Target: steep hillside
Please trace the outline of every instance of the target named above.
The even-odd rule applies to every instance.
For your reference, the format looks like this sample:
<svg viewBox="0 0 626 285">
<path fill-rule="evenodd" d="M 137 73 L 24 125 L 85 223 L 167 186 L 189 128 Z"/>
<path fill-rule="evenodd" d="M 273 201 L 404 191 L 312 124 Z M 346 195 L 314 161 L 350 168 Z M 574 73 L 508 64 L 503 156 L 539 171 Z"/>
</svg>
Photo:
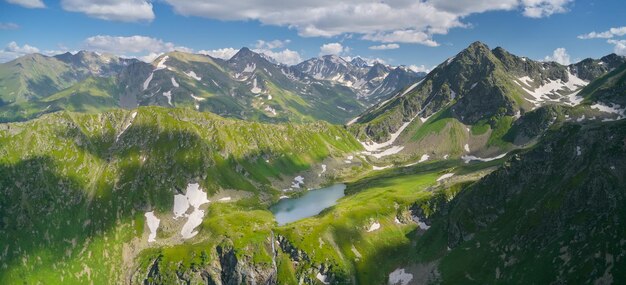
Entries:
<svg viewBox="0 0 626 285">
<path fill-rule="evenodd" d="M 625 58 L 617 56 L 608 56 L 598 60 L 587 60 L 568 67 L 552 62 L 538 62 L 511 54 L 499 47 L 493 50 L 477 41 L 434 69 L 424 80 L 416 82 L 386 101 L 373 107 L 349 123 L 351 129 L 376 158 L 397 154 L 401 160 L 417 160 L 421 157 L 439 158 L 464 156 L 477 158 L 493 157 L 521 146 L 505 139 L 515 121 L 545 106 L 560 106 L 564 112 L 561 119 L 566 120 L 571 115 L 595 114 L 591 109 L 571 108 L 581 104 L 585 99 L 577 94 L 588 82 L 578 77 L 577 74 L 592 79 L 607 72 Z M 609 113 L 601 109 L 597 116 L 601 118 Z"/>
<path fill-rule="evenodd" d="M 134 59 L 125 59 L 110 55 L 82 51 L 75 54 L 68 53 L 52 57 L 36 54 L 27 55 L 6 63 L 0 64 L 0 106 L 15 103 L 31 102 L 51 95 L 91 76 L 106 77 L 112 76 L 128 65 L 138 61 Z"/>
<path fill-rule="evenodd" d="M 478 182 L 464 189 L 451 201 L 430 217 L 434 222 L 430 230 L 418 241 L 421 263 L 412 267 L 418 268 L 435 261 L 430 276 L 444 284 L 480 284 L 493 283 L 520 284 L 543 284 L 566 283 L 604 284 L 619 283 L 626 279 L 626 245 L 624 241 L 626 214 L 623 205 L 626 198 L 625 188 L 626 178 L 626 123 L 621 121 L 612 123 L 569 124 L 545 136 L 541 144 L 524 154 L 515 156 L 502 167 Z M 417 278 L 428 277 L 423 271 Z"/>
<path fill-rule="evenodd" d="M 297 194 L 300 188 L 316 187 L 330 179 L 349 174 L 364 167 L 357 158 L 350 165 L 343 162 L 347 155 L 360 150 L 360 145 L 342 128 L 323 123 L 304 125 L 270 125 L 226 119 L 211 114 L 156 107 L 145 107 L 130 111 L 118 111 L 96 114 L 56 113 L 25 123 L 0 124 L 0 217 L 0 241 L 2 245 L 0 283 L 6 284 L 42 282 L 48 284 L 121 283 L 132 277 L 148 280 L 150 276 L 133 273 L 144 267 L 142 256 L 152 256 L 156 252 L 161 252 L 161 273 L 179 271 L 192 275 L 200 265 L 213 275 L 204 278 L 223 280 L 219 274 L 250 273 L 256 270 L 258 280 L 270 277 L 260 273 L 271 267 L 270 229 L 274 224 L 273 218 L 265 206 L 279 196 Z M 194 215 L 200 215 L 201 223 L 193 224 L 196 216 L 181 218 L 176 197 L 186 194 L 195 206 Z M 220 257 L 235 253 L 243 268 L 220 266 Z M 173 260 L 174 271 L 166 271 L 167 260 Z M 152 216 L 161 221 L 154 230 Z M 205 194 L 211 202 L 196 200 Z M 323 162 L 325 171 L 321 176 L 319 166 Z M 195 251 L 199 255 L 185 255 Z M 205 211 L 208 217 L 202 222 Z"/>
</svg>

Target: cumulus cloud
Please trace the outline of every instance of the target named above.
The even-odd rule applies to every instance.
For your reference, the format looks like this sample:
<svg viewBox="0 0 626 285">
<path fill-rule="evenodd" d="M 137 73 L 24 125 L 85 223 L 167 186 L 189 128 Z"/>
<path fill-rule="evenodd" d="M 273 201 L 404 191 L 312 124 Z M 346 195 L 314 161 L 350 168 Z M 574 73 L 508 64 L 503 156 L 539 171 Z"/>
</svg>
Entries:
<svg viewBox="0 0 626 285">
<path fill-rule="evenodd" d="M 416 72 L 422 72 L 427 73 L 431 71 L 432 69 L 433 68 L 429 68 L 424 65 L 409 65 L 408 68 L 413 71 Z"/>
<path fill-rule="evenodd" d="M 100 0 L 61 0 L 62 8 L 68 11 L 83 13 L 91 17 L 107 20 L 130 22 L 139 21 L 152 21 L 155 17 L 152 4 L 148 1 L 144 0 L 108 0 L 104 1 Z"/>
<path fill-rule="evenodd" d="M 173 51 L 175 50 L 187 52 L 194 52 L 190 49 L 182 46 L 177 46 L 170 42 L 165 42 L 160 39 L 144 36 L 134 35 L 136 36 L 121 36 L 97 35 L 86 39 L 84 42 L 84 48 L 91 50 L 110 53 L 121 55 L 136 53 L 161 53 Z"/>
<path fill-rule="evenodd" d="M 9 3 L 18 5 L 22 6 L 26 8 L 45 8 L 45 5 L 42 0 L 5 0 Z"/>
<path fill-rule="evenodd" d="M 614 45 L 614 52 L 619 55 L 626 56 L 626 40 L 608 40 L 608 43 Z"/>
<path fill-rule="evenodd" d="M 257 49 L 268 49 L 270 50 L 284 47 L 292 41 L 288 40 L 273 40 L 271 41 L 257 40 L 257 44 L 256 42 L 255 47 Z"/>
<path fill-rule="evenodd" d="M 14 30 L 19 28 L 19 25 L 18 25 L 14 23 L 9 22 L 5 23 L 0 23 L 0 30 Z"/>
<path fill-rule="evenodd" d="M 28 54 L 41 52 L 38 48 L 27 44 L 21 45 L 23 46 L 18 45 L 15 41 L 11 41 L 4 49 L 0 50 L 0 62 L 4 62 L 12 60 L 16 58 Z"/>
<path fill-rule="evenodd" d="M 554 50 L 552 55 L 550 56 L 546 56 L 543 61 L 553 61 L 563 65 L 569 65 L 570 63 L 570 57 L 565 48 L 558 48 Z"/>
<path fill-rule="evenodd" d="M 523 15 L 527 17 L 534 18 L 539 18 L 546 17 L 550 16 L 554 14 L 563 13 L 567 12 L 567 5 L 574 0 L 522 0 L 523 11 Z"/>
<path fill-rule="evenodd" d="M 624 27 L 620 27 L 610 28 L 609 30 L 602 32 L 596 32 L 594 31 L 587 34 L 579 35 L 578 38 L 581 39 L 593 39 L 598 38 L 607 39 L 615 37 L 622 36 L 626 35 L 626 26 L 622 26 Z"/>
<path fill-rule="evenodd" d="M 228 47 L 230 48 L 225 48 L 210 50 L 201 50 L 197 52 L 200 54 L 202 54 L 207 55 L 216 58 L 227 60 L 233 57 L 239 50 L 239 49 L 232 48 Z"/>
<path fill-rule="evenodd" d="M 349 51 L 349 48 L 343 46 L 342 44 L 338 43 L 329 43 L 322 45 L 320 48 L 320 56 L 323 55 L 339 55 L 345 52 Z"/>
<path fill-rule="evenodd" d="M 436 34 L 446 34 L 449 29 L 468 26 L 461 20 L 470 14 L 498 10 L 512 10 L 519 9 L 526 17 L 545 17 L 553 14 L 566 12 L 570 0 L 436 0 L 410 1 L 348 0 L 344 1 L 326 0 L 281 1 L 261 0 L 220 1 L 215 0 L 166 0 L 178 14 L 190 15 L 222 20 L 255 20 L 267 25 L 285 26 L 297 30 L 299 35 L 309 37 L 316 36 L 329 37 L 347 34 L 355 34 L 367 40 L 389 43 L 417 43 L 436 47 L 437 43 L 431 37 Z"/>
<path fill-rule="evenodd" d="M 289 49 L 285 49 L 280 51 L 264 50 L 258 50 L 254 49 L 255 52 L 264 54 L 270 57 L 276 61 L 276 62 L 281 63 L 287 65 L 294 65 L 300 63 L 302 59 L 299 53 L 295 51 Z"/>
<path fill-rule="evenodd" d="M 394 43 L 390 44 L 384 44 L 380 45 L 370 46 L 369 49 L 374 50 L 383 50 L 398 49 L 400 46 L 397 44 Z"/>
</svg>

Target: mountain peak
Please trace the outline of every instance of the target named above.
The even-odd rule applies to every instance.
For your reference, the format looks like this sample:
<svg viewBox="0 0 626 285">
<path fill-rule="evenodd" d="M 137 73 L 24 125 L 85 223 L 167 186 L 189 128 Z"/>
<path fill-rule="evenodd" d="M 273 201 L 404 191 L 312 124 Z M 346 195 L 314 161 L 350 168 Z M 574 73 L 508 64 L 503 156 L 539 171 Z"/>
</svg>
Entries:
<svg viewBox="0 0 626 285">
<path fill-rule="evenodd" d="M 369 66 L 367 62 L 360 57 L 359 58 L 358 56 L 354 58 L 349 62 L 353 65 L 357 67 L 364 67 Z"/>
<path fill-rule="evenodd" d="M 489 47 L 484 43 L 480 41 L 476 41 L 474 42 L 468 46 L 468 49 L 485 49 L 489 50 Z"/>
<path fill-rule="evenodd" d="M 255 57 L 260 55 L 246 47 L 242 47 L 234 56 L 229 59 L 229 61 L 238 60 L 249 60 Z"/>
</svg>

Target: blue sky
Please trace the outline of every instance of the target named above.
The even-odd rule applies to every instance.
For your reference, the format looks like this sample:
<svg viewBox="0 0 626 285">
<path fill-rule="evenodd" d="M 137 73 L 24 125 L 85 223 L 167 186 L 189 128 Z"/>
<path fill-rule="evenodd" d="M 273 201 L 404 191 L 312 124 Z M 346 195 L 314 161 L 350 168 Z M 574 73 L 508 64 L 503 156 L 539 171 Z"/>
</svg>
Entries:
<svg viewBox="0 0 626 285">
<path fill-rule="evenodd" d="M 106 1 L 86 0 L 0 0 L 0 60 L 6 61 L 25 53 L 36 51 L 47 54 L 85 49 L 149 59 L 161 53 L 176 49 L 227 57 L 241 47 L 246 46 L 268 54 L 287 64 L 324 54 L 333 53 L 346 57 L 360 56 L 371 59 L 379 59 L 394 65 L 412 65 L 429 69 L 461 50 L 474 41 L 480 40 L 492 47 L 501 46 L 515 54 L 540 60 L 551 59 L 563 62 L 573 62 L 588 57 L 597 58 L 612 52 L 626 54 L 626 27 L 626 10 L 620 1 L 526 0 L 428 0 L 417 1 L 400 0 L 384 2 L 364 0 L 338 1 L 247 0 L 229 1 L 194 0 L 110 0 Z"/>
</svg>

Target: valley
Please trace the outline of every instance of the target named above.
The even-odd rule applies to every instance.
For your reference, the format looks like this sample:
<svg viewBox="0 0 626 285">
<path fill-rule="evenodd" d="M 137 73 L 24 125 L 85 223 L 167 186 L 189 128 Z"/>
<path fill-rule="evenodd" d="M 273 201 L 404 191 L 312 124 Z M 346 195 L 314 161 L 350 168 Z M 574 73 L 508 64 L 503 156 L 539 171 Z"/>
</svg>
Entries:
<svg viewBox="0 0 626 285">
<path fill-rule="evenodd" d="M 243 47 L 229 60 L 178 51 L 166 53 L 149 63 L 84 52 L 54 56 L 29 55 L 1 65 L 2 103 L 0 110 L 0 283 L 7 284 L 542 284 L 585 283 L 608 284 L 626 280 L 624 209 L 626 161 L 625 80 L 626 58 L 614 54 L 567 65 L 513 55 L 502 48 L 475 42 L 424 75 L 405 68 L 326 55 L 289 66 L 276 63 L 266 56 Z"/>
</svg>

